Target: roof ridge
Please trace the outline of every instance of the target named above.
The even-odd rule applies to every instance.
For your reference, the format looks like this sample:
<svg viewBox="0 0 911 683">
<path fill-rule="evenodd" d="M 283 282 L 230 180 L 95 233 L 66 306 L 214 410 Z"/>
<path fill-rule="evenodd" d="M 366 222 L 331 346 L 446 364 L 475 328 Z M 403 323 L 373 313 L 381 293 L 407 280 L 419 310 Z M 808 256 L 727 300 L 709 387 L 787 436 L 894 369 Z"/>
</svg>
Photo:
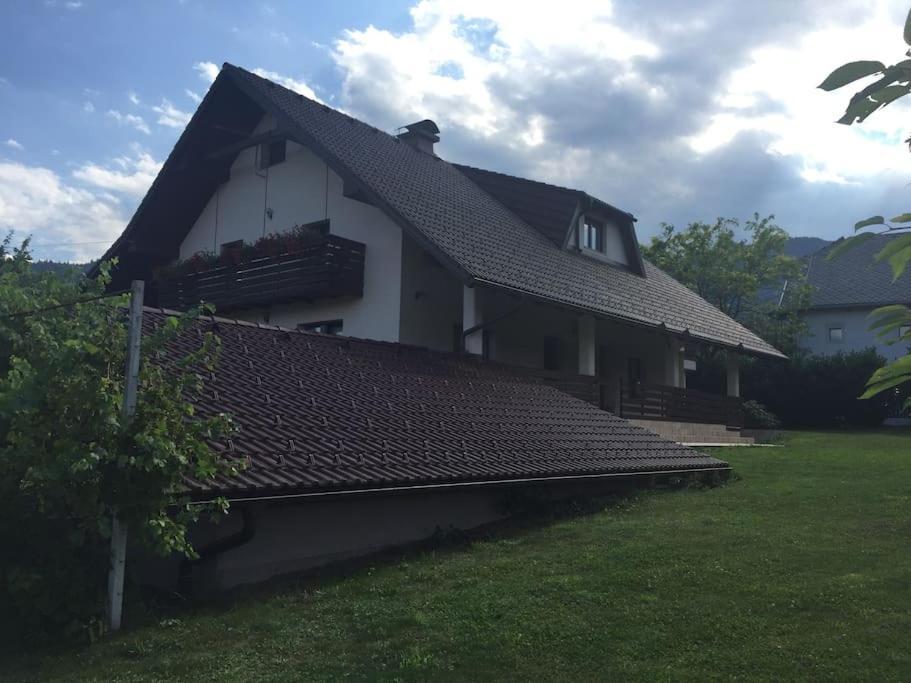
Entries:
<svg viewBox="0 0 911 683">
<path fill-rule="evenodd" d="M 575 193 L 590 196 L 586 191 L 575 188 L 568 187 L 507 173 L 459 163 L 448 162 L 459 170 L 463 168 L 467 169 L 504 177 L 545 186 L 551 188 Z"/>
<path fill-rule="evenodd" d="M 335 113 L 355 123 L 385 135 L 395 140 L 398 140 L 397 136 L 358 118 L 342 110 L 315 99 L 306 96 L 279 83 L 240 66 L 232 64 L 228 62 L 224 62 L 222 67 L 233 70 L 262 81 L 266 83 L 271 87 L 279 88 L 286 91 L 294 96 L 312 103 L 313 105 Z"/>
</svg>

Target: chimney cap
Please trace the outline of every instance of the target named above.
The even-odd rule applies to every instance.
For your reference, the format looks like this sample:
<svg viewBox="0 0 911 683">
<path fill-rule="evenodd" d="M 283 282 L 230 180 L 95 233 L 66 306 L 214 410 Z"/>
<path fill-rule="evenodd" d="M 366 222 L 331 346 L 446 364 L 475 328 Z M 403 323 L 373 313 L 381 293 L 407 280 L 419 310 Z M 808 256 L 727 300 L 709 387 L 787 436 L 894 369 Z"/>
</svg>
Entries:
<svg viewBox="0 0 911 683">
<path fill-rule="evenodd" d="M 403 126 L 407 132 L 413 135 L 417 135 L 431 139 L 434 142 L 438 142 L 440 131 L 435 122 L 429 119 L 425 119 L 420 121 Z"/>
</svg>

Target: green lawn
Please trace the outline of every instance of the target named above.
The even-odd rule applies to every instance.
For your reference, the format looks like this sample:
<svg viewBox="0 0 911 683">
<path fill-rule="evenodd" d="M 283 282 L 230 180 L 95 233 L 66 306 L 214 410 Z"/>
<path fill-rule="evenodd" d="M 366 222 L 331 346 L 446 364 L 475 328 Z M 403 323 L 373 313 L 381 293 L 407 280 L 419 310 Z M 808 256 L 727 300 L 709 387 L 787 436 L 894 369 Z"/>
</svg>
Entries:
<svg viewBox="0 0 911 683">
<path fill-rule="evenodd" d="M 714 489 L 648 492 L 614 503 L 597 513 L 501 533 L 467 547 L 416 554 L 308 587 L 286 583 L 264 595 L 240 597 L 232 605 L 182 614 L 86 649 L 24 658 L 0 665 L 0 678 L 16 680 L 148 680 L 289 681 L 342 678 L 395 680 L 458 679 L 590 680 L 821 679 L 885 681 L 911 679 L 911 433 L 793 434 L 785 448 L 720 450 L 742 479 Z"/>
</svg>

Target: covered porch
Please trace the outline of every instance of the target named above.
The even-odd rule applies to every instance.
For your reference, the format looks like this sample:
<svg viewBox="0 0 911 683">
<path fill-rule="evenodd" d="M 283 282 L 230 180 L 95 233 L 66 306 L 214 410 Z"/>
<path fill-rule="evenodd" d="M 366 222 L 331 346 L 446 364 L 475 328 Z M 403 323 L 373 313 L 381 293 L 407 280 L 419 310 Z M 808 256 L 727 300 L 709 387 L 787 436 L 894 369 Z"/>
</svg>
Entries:
<svg viewBox="0 0 911 683">
<path fill-rule="evenodd" d="M 465 287 L 463 293 L 463 316 L 462 327 L 465 351 L 495 361 L 522 367 L 562 390 L 660 434 L 693 443 L 736 442 L 743 423 L 742 400 L 740 396 L 740 353 L 735 349 L 719 350 L 724 354 L 725 376 L 715 392 L 687 387 L 687 373 L 694 368 L 693 357 L 701 341 L 660 328 L 600 317 L 548 304 L 516 298 L 497 290 Z M 703 430 L 678 425 L 704 425 Z"/>
</svg>

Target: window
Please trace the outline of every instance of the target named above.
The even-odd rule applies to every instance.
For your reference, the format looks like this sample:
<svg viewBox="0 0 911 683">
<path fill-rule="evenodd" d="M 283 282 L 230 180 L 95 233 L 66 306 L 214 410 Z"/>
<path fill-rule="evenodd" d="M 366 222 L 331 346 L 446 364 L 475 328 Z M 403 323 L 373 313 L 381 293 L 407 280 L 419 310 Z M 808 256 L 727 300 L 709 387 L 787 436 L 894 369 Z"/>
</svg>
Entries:
<svg viewBox="0 0 911 683">
<path fill-rule="evenodd" d="M 899 328 L 899 339 L 904 339 L 911 334 L 911 325 L 901 325 Z M 908 340 L 911 341 L 911 339 Z"/>
<path fill-rule="evenodd" d="M 844 339 L 843 336 L 843 327 L 828 327 L 828 336 L 829 342 L 834 343 L 842 343 Z"/>
<path fill-rule="evenodd" d="M 274 142 L 262 143 L 260 146 L 260 153 L 259 168 L 264 169 L 282 162 L 286 159 L 286 140 L 272 141 Z"/>
<path fill-rule="evenodd" d="M 343 329 L 343 320 L 339 319 L 335 320 L 323 321 L 308 323 L 302 323 L 297 326 L 298 330 L 315 332 L 332 335 L 337 335 L 341 333 Z"/>
<path fill-rule="evenodd" d="M 544 369 L 551 370 L 560 370 L 561 345 L 559 337 L 545 336 L 543 340 L 543 363 Z"/>
<path fill-rule="evenodd" d="M 593 219 L 585 217 L 582 224 L 581 247 L 585 249 L 603 252 L 604 248 L 604 225 Z"/>
</svg>

